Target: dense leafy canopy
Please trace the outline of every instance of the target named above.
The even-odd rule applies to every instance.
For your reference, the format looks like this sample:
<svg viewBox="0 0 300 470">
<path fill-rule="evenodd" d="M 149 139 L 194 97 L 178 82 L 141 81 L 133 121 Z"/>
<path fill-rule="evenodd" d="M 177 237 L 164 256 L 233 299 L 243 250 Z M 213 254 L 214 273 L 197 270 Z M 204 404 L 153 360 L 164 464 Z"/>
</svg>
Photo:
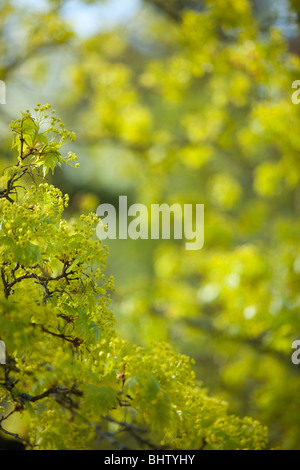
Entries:
<svg viewBox="0 0 300 470">
<path fill-rule="evenodd" d="M 64 159 L 58 150 L 66 136 L 74 137 L 66 129 L 57 131 L 56 124 L 61 121 L 54 117 L 44 132 L 39 132 L 47 117 L 48 106 L 37 107 L 37 118 L 33 119 L 29 112 L 10 124 L 14 134 L 13 146 L 18 148 L 18 162 L 4 173 L 1 183 L 1 255 L 0 264 L 2 285 L 1 296 L 1 331 L 6 343 L 9 355 L 7 364 L 2 367 L 1 400 L 7 412 L 0 420 L 0 431 L 14 436 L 5 426 L 5 421 L 15 413 L 22 413 L 28 421 L 27 436 L 14 435 L 29 448 L 51 449 L 72 448 L 88 448 L 96 438 L 119 448 L 125 447 L 119 437 L 119 429 L 114 433 L 106 429 L 108 424 L 114 424 L 137 440 L 137 446 L 177 448 L 260 448 L 266 444 L 266 430 L 251 418 L 241 419 L 228 415 L 226 405 L 222 401 L 209 398 L 197 384 L 188 358 L 173 352 L 170 347 L 159 344 L 148 350 L 129 345 L 115 334 L 112 313 L 108 310 L 109 292 L 113 282 L 103 274 L 107 252 L 94 237 L 94 224 L 98 217 L 92 214 L 68 222 L 62 218 L 63 209 L 68 205 L 68 197 L 52 185 L 36 182 L 40 174 L 44 176 L 63 161 L 76 160 L 73 153 Z M 28 188 L 21 184 L 26 175 L 35 183 Z M 143 436 L 148 427 L 152 440 L 146 440 Z M 58 142 L 52 134 L 61 137 Z"/>
<path fill-rule="evenodd" d="M 291 361 L 292 343 L 300 334 L 298 285 L 300 272 L 299 231 L 300 196 L 299 191 L 299 109 L 291 100 L 293 80 L 300 79 L 300 63 L 295 32 L 294 43 L 270 11 L 249 0 L 144 1 L 144 9 L 121 29 L 117 27 L 81 36 L 70 25 L 62 1 L 48 0 L 46 9 L 23 10 L 8 0 L 1 6 L 0 79 L 14 82 L 21 89 L 33 83 L 29 98 L 21 95 L 8 113 L 19 110 L 19 101 L 32 108 L 44 93 L 79 138 L 64 158 L 60 147 L 72 136 L 45 106 L 23 114 L 12 126 L 17 163 L 11 160 L 9 137 L 3 128 L 1 199 L 1 259 L 2 277 L 0 334 L 13 358 L 1 379 L 5 407 L 12 402 L 17 411 L 1 423 L 1 428 L 11 421 L 11 430 L 41 448 L 94 446 L 96 434 L 99 446 L 164 446 L 171 448 L 247 448 L 276 447 L 294 449 L 300 446 L 299 389 L 299 369 Z M 190 254 L 179 241 L 110 241 L 106 272 L 107 249 L 95 238 L 95 212 L 98 201 L 115 203 L 119 194 L 127 194 L 133 203 L 205 203 L 205 242 L 202 251 Z M 51 173 L 58 165 L 77 161 L 73 151 L 80 155 L 80 169 Z M 44 176 L 68 190 L 70 200 L 52 185 L 38 180 Z M 117 281 L 110 306 L 111 272 Z M 209 387 L 209 393 L 196 383 L 198 379 Z M 13 424 L 13 417 L 22 415 L 24 421 Z M 265 424 L 269 430 L 269 441 L 266 445 Z M 187 355 L 196 361 L 191 368 Z M 87 215 L 78 220 L 79 211 Z M 297 12 L 296 1 L 290 5 Z M 295 27 L 291 18 L 287 25 Z"/>
</svg>

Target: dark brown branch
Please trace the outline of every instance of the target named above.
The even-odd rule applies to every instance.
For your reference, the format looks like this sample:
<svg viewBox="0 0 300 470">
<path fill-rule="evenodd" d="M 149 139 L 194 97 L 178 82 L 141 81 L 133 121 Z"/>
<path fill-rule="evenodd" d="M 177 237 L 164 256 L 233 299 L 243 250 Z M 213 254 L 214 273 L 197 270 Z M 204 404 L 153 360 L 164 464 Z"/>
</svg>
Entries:
<svg viewBox="0 0 300 470">
<path fill-rule="evenodd" d="M 78 347 L 83 343 L 83 339 L 82 339 L 78 337 L 73 337 L 58 333 L 57 333 L 50 331 L 44 327 L 42 325 L 41 327 L 42 331 L 51 335 L 62 339 L 73 344 L 73 346 L 77 348 Z M 34 323 L 33 325 L 35 325 Z"/>
<path fill-rule="evenodd" d="M 48 389 L 44 392 L 38 395 L 34 396 L 24 393 L 20 393 L 18 396 L 18 400 L 16 404 L 14 409 L 5 416 L 0 417 L 0 431 L 26 445 L 31 445 L 28 441 L 17 434 L 11 432 L 2 427 L 2 422 L 6 420 L 16 412 L 22 411 L 24 406 L 24 402 L 31 402 L 33 403 L 48 397 L 54 398 L 56 402 L 68 409 L 73 410 L 73 408 L 78 408 L 78 403 L 74 401 L 71 397 L 74 396 L 81 397 L 83 396 L 83 392 L 74 387 L 68 388 L 59 386 L 55 386 Z"/>
<path fill-rule="evenodd" d="M 0 432 L 1 432 L 11 437 L 12 437 L 23 444 L 28 445 L 30 445 L 30 443 L 25 439 L 19 436 L 18 434 L 10 432 L 4 428 L 3 427 L 0 420 Z"/>
<path fill-rule="evenodd" d="M 50 291 L 48 287 L 48 283 L 52 281 L 58 281 L 62 279 L 66 280 L 68 285 L 70 281 L 79 280 L 78 277 L 69 278 L 76 273 L 73 271 L 67 272 L 68 266 L 69 268 L 69 263 L 65 263 L 63 267 L 62 273 L 55 277 L 47 276 L 41 276 L 35 273 L 28 271 L 24 266 L 17 264 L 11 273 L 13 279 L 10 283 L 5 277 L 4 270 L 1 270 L 1 278 L 3 283 L 5 296 L 7 299 L 11 292 L 13 287 L 18 283 L 24 280 L 31 279 L 35 279 L 37 283 L 45 289 L 45 293 L 44 302 L 52 295 L 57 292 L 62 290 L 56 289 Z M 16 277 L 15 274 L 20 267 L 26 274 Z M 30 269 L 35 269 L 39 267 L 39 265 L 34 266 Z"/>
<path fill-rule="evenodd" d="M 7 280 L 5 277 L 4 269 L 2 267 L 1 272 L 1 278 L 3 285 L 5 298 L 7 299 L 9 295 L 10 292 Z"/>
<path fill-rule="evenodd" d="M 19 398 L 21 402 L 22 403 L 27 401 L 34 402 L 41 400 L 45 398 L 53 396 L 56 400 L 59 397 L 63 398 L 68 397 L 70 397 L 70 395 L 74 395 L 78 397 L 82 397 L 83 396 L 83 392 L 75 388 L 74 386 L 70 388 L 67 388 L 59 386 L 55 386 L 48 389 L 44 392 L 38 395 L 34 396 L 33 396 L 26 394 L 21 394 L 20 393 Z"/>
<path fill-rule="evenodd" d="M 142 434 L 145 434 L 149 432 L 147 429 L 139 428 L 131 424 L 124 421 L 118 421 L 111 417 L 111 416 L 108 415 L 103 417 L 104 420 L 111 422 L 120 426 L 121 429 L 117 432 L 127 432 L 138 442 L 140 446 L 145 446 L 149 448 L 154 450 L 165 449 L 165 447 L 161 446 L 157 446 L 155 445 L 149 440 L 142 437 Z"/>
</svg>

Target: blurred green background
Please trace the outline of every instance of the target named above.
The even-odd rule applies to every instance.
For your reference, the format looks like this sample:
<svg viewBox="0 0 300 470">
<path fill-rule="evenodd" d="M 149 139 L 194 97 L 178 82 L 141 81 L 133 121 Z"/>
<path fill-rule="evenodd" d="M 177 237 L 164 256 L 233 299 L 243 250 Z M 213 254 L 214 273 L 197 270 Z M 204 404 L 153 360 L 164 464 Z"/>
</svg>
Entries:
<svg viewBox="0 0 300 470">
<path fill-rule="evenodd" d="M 6 105 L 0 105 L 1 154 L 0 171 L 11 162 L 9 122 L 19 116 L 20 110 L 33 109 L 38 102 L 51 104 L 68 128 L 77 132 L 77 141 L 69 148 L 79 156 L 80 169 L 66 168 L 56 172 L 51 181 L 70 195 L 72 201 L 65 217 L 84 212 L 95 212 L 99 203 L 110 203 L 118 207 L 119 195 L 127 195 L 129 203 L 205 204 L 205 243 L 201 251 L 187 251 L 181 240 L 106 240 L 110 253 L 107 271 L 115 276 L 116 284 L 112 305 L 120 334 L 143 346 L 157 340 L 169 341 L 176 350 L 194 357 L 197 377 L 217 396 L 229 402 L 231 412 L 254 417 L 269 426 L 269 448 L 300 449 L 300 367 L 291 362 L 292 342 L 300 336 L 300 250 L 299 246 L 300 212 L 300 107 L 292 103 L 292 82 L 300 78 L 300 6 L 298 0 L 109 0 L 105 1 L 53 0 L 0 0 L 0 79 L 6 82 Z"/>
</svg>

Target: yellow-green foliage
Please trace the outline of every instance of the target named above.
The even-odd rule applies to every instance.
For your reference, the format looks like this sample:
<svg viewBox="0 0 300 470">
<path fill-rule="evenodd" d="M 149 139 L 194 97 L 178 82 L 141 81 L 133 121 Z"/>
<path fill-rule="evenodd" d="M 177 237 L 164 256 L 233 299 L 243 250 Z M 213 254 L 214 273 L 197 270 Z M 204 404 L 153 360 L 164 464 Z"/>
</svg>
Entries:
<svg viewBox="0 0 300 470">
<path fill-rule="evenodd" d="M 63 212 L 68 203 L 68 197 L 52 185 L 39 181 L 47 174 L 49 167 L 53 170 L 62 161 L 74 161 L 74 154 L 64 159 L 58 150 L 62 143 L 55 138 L 73 135 L 64 130 L 56 134 L 53 122 L 42 135 L 38 126 L 44 126 L 49 106 L 38 107 L 39 119 L 33 120 L 29 112 L 22 115 L 22 119 L 12 122 L 11 127 L 14 134 L 14 145 L 17 149 L 17 163 L 6 170 L 1 180 L 0 202 L 1 228 L 0 269 L 1 273 L 0 308 L 0 331 L 7 348 L 7 364 L 0 367 L 0 383 L 2 410 L 0 421 L 0 431 L 22 441 L 28 449 L 71 449 L 100 447 L 123 448 L 129 445 L 133 448 L 210 449 L 261 449 L 266 445 L 267 435 L 266 428 L 252 418 L 240 418 L 230 415 L 224 402 L 208 396 L 206 391 L 196 382 L 190 358 L 173 352 L 170 346 L 160 343 L 148 348 L 137 347 L 119 338 L 114 329 L 114 317 L 109 308 L 109 292 L 113 287 L 113 279 L 106 279 L 104 271 L 108 251 L 94 235 L 96 216 L 91 214 L 67 222 L 63 217 Z M 11 420 L 17 416 L 22 416 L 21 432 L 15 432 L 16 424 Z"/>
<path fill-rule="evenodd" d="M 131 384 L 130 394 L 138 401 L 135 365 L 128 343 L 122 354 L 110 343 L 114 333 L 132 343 L 148 348 L 154 339 L 172 345 L 174 350 L 195 358 L 195 376 L 205 382 L 211 394 L 229 403 L 229 412 L 239 416 L 250 416 L 269 427 L 269 448 L 300 449 L 299 367 L 291 363 L 292 343 L 300 334 L 299 308 L 300 254 L 299 248 L 300 180 L 299 149 L 300 107 L 292 102 L 292 82 L 300 79 L 298 1 L 262 2 L 248 0 L 140 0 L 142 11 L 120 27 L 92 29 L 89 22 L 84 36 L 77 35 L 68 24 L 75 11 L 62 0 L 45 0 L 46 9 L 39 9 L 36 2 L 3 0 L 0 7 L 0 78 L 8 83 L 10 105 L 0 107 L 1 142 L 0 176 L 4 171 L 0 189 L 5 188 L 9 175 L 19 177 L 22 168 L 12 166 L 7 118 L 23 101 L 25 109 L 49 93 L 64 122 L 68 122 L 80 137 L 72 149 L 81 156 L 81 170 L 68 171 L 67 165 L 53 177 L 51 169 L 65 159 L 76 165 L 74 154 L 60 156 L 59 141 L 72 135 L 55 133 L 49 158 L 44 154 L 30 157 L 42 176 L 46 175 L 48 187 L 35 185 L 28 171 L 16 184 L 26 185 L 26 189 L 18 188 L 18 202 L 1 199 L 10 227 L 0 226 L 7 239 L 0 247 L 5 259 L 4 273 L 9 277 L 16 258 L 21 257 L 24 267 L 38 264 L 33 273 L 40 277 L 60 275 L 64 262 L 53 255 L 49 261 L 43 254 L 48 250 L 43 233 L 47 234 L 48 248 L 77 260 L 77 254 L 64 241 L 73 238 L 84 254 L 72 270 L 80 270 L 82 281 L 62 279 L 48 282 L 49 289 L 64 291 L 47 296 L 42 308 L 27 298 L 44 300 L 45 293 L 35 277 L 15 284 L 4 306 L 25 326 L 6 337 L 10 353 L 26 341 L 30 352 L 34 347 L 33 335 L 41 335 L 40 326 L 44 321 L 50 331 L 79 339 L 80 361 L 72 363 L 74 368 L 84 365 L 82 340 L 89 341 L 100 332 L 101 360 L 89 365 L 110 373 L 112 382 L 122 391 L 122 371 L 125 366 L 126 387 Z M 107 240 L 110 250 L 106 271 L 114 274 L 117 282 L 111 305 L 118 321 L 114 322 L 108 309 L 108 281 L 102 278 L 107 251 L 98 241 L 99 253 L 88 242 L 93 226 L 69 220 L 78 210 L 87 213 L 96 209 L 98 201 L 114 203 L 121 193 L 138 203 L 203 203 L 205 207 L 204 249 L 190 254 L 178 240 Z M 103 414 L 101 403 L 116 402 L 109 383 L 97 392 L 98 384 L 89 379 L 77 384 L 86 397 L 77 397 L 86 413 L 90 407 Z M 43 332 L 44 354 L 59 364 L 61 344 L 74 350 L 74 343 Z M 72 286 L 86 289 L 91 303 L 98 297 L 102 319 L 87 318 L 96 309 L 84 307 L 83 325 L 76 311 L 86 297 L 69 292 Z M 42 135 L 49 126 L 64 131 L 59 122 L 51 122 L 52 111 L 44 109 L 50 123 L 37 132 L 39 153 L 53 132 Z M 49 186 L 53 183 L 73 194 L 60 228 L 47 223 L 45 213 L 59 224 L 67 198 Z M 83 420 L 72 445 L 80 447 L 80 434 L 88 436 L 95 428 Z M 111 418 L 118 422 L 132 417 L 133 409 L 122 405 Z M 11 421 L 22 413 L 15 413 L 2 425 L 26 434 L 26 424 Z M 115 432 L 120 424 L 104 421 L 97 430 Z M 152 436 L 157 445 L 171 445 L 172 436 Z M 59 422 L 61 409 L 51 397 L 52 419 Z M 25 112 L 29 136 L 37 126 Z M 164 408 L 164 419 L 175 418 L 170 405 Z M 74 438 L 60 431 L 56 441 Z M 151 406 L 144 417 L 156 420 Z M 92 269 L 87 261 L 87 256 L 97 259 Z M 200 432 L 198 447 L 209 434 Z M 54 381 L 38 388 L 42 394 Z M 18 135 L 13 145 L 20 151 Z M 93 396 L 102 397 L 92 406 Z M 46 438 L 47 417 L 42 432 Z M 68 317 L 57 317 L 60 309 Z M 200 387 L 199 400 L 206 393 Z M 129 439 L 125 445 L 138 445 Z M 224 447 L 230 447 L 229 441 L 224 439 Z M 0 321 L 9 319 L 9 311 Z M 107 9 L 115 3 L 106 1 Z M 16 275 L 26 275 L 20 268 Z M 159 396 L 159 404 L 167 402 Z M 72 425 L 65 419 L 64 427 Z M 14 127 L 20 131 L 20 121 Z"/>
</svg>

